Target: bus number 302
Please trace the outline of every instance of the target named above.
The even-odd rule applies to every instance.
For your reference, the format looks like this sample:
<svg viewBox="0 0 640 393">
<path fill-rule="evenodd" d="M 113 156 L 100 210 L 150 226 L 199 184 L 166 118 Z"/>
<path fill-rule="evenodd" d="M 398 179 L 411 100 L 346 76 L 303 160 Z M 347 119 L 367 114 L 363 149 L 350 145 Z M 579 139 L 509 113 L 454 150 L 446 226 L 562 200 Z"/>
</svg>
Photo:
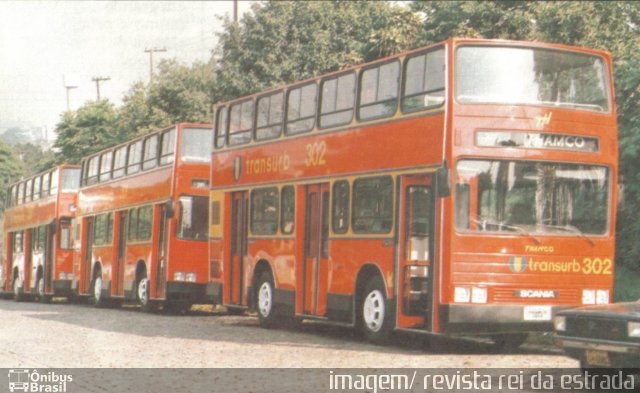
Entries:
<svg viewBox="0 0 640 393">
<path fill-rule="evenodd" d="M 326 145 L 325 141 L 311 143 L 306 145 L 307 156 L 305 160 L 305 164 L 307 167 L 314 166 L 321 166 L 326 164 L 324 157 L 326 152 Z"/>
</svg>

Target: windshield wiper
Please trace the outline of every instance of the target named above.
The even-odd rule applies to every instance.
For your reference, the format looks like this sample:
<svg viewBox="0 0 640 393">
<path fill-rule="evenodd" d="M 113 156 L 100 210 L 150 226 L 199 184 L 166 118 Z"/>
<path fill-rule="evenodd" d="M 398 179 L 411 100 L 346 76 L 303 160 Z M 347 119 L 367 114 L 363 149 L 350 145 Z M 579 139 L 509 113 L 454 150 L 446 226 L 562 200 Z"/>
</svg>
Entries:
<svg viewBox="0 0 640 393">
<path fill-rule="evenodd" d="M 489 230 L 491 229 L 487 229 L 487 226 L 493 226 L 497 227 L 497 231 L 509 230 L 526 236 L 534 240 L 536 244 L 540 244 L 541 242 L 537 237 L 523 228 L 519 226 L 514 225 L 488 218 L 480 216 L 476 219 L 472 218 L 472 221 L 481 227 L 483 231 Z"/>
<path fill-rule="evenodd" d="M 588 236 L 585 234 L 578 228 L 574 226 L 570 225 L 564 225 L 566 226 L 547 224 L 541 224 L 545 227 L 560 230 L 574 234 L 581 238 L 582 238 L 588 241 L 592 246 L 595 245 L 594 241 Z"/>
</svg>

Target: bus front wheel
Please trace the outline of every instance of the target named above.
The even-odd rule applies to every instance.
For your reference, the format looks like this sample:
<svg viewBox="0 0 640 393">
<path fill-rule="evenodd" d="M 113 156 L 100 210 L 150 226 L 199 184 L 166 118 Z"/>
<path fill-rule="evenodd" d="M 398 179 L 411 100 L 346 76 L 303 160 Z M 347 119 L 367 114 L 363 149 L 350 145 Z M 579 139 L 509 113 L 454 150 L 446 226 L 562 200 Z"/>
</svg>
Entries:
<svg viewBox="0 0 640 393">
<path fill-rule="evenodd" d="M 45 290 L 45 282 L 43 277 L 38 278 L 37 287 L 38 300 L 43 303 L 48 303 L 51 299 L 50 297 L 46 295 Z"/>
<path fill-rule="evenodd" d="M 16 277 L 13 281 L 12 288 L 14 296 L 14 300 L 18 302 L 23 300 L 24 297 L 21 291 L 22 280 Z"/>
<path fill-rule="evenodd" d="M 269 328 L 273 327 L 275 324 L 274 305 L 273 301 L 274 291 L 274 283 L 272 275 L 270 271 L 265 271 L 260 276 L 257 283 L 256 303 L 260 323 L 262 327 Z"/>
<path fill-rule="evenodd" d="M 94 289 L 91 292 L 91 301 L 95 307 L 99 308 L 105 306 L 105 301 L 104 297 L 102 293 L 103 285 L 103 281 L 100 275 L 96 275 L 95 279 L 94 277 L 92 288 Z"/>
<path fill-rule="evenodd" d="M 153 305 L 150 298 L 150 286 L 149 279 L 145 276 L 137 282 L 137 288 L 136 293 L 138 302 L 143 312 L 153 312 Z"/>
<path fill-rule="evenodd" d="M 392 328 L 392 323 L 393 319 L 391 311 L 387 306 L 384 285 L 380 277 L 375 277 L 367 282 L 361 299 L 360 310 L 360 319 L 359 324 L 365 337 L 372 342 L 380 344 L 385 343 L 389 338 Z"/>
</svg>

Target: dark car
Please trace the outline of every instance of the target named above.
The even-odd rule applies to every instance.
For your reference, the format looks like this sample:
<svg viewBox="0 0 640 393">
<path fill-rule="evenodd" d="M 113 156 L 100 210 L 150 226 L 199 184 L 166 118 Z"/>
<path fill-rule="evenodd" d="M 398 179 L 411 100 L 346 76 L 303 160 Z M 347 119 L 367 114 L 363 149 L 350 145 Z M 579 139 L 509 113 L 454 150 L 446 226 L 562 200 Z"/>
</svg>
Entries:
<svg viewBox="0 0 640 393">
<path fill-rule="evenodd" d="M 635 302 L 583 307 L 560 312 L 554 317 L 555 339 L 556 345 L 564 349 L 569 356 L 579 360 L 582 368 L 630 368 L 637 369 L 640 365 L 640 302 Z"/>
</svg>

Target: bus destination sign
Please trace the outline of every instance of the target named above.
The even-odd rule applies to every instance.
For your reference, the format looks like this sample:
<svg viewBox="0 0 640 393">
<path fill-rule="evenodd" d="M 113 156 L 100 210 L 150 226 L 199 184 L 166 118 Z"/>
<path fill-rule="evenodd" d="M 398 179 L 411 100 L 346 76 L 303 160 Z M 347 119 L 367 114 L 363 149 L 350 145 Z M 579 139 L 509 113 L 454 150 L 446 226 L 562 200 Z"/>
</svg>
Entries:
<svg viewBox="0 0 640 393">
<path fill-rule="evenodd" d="M 482 147 L 505 147 L 528 148 L 551 150 L 567 150 L 585 152 L 599 152 L 599 138 L 581 136 L 534 132 L 508 131 L 480 131 L 476 133 L 476 145 Z"/>
</svg>

